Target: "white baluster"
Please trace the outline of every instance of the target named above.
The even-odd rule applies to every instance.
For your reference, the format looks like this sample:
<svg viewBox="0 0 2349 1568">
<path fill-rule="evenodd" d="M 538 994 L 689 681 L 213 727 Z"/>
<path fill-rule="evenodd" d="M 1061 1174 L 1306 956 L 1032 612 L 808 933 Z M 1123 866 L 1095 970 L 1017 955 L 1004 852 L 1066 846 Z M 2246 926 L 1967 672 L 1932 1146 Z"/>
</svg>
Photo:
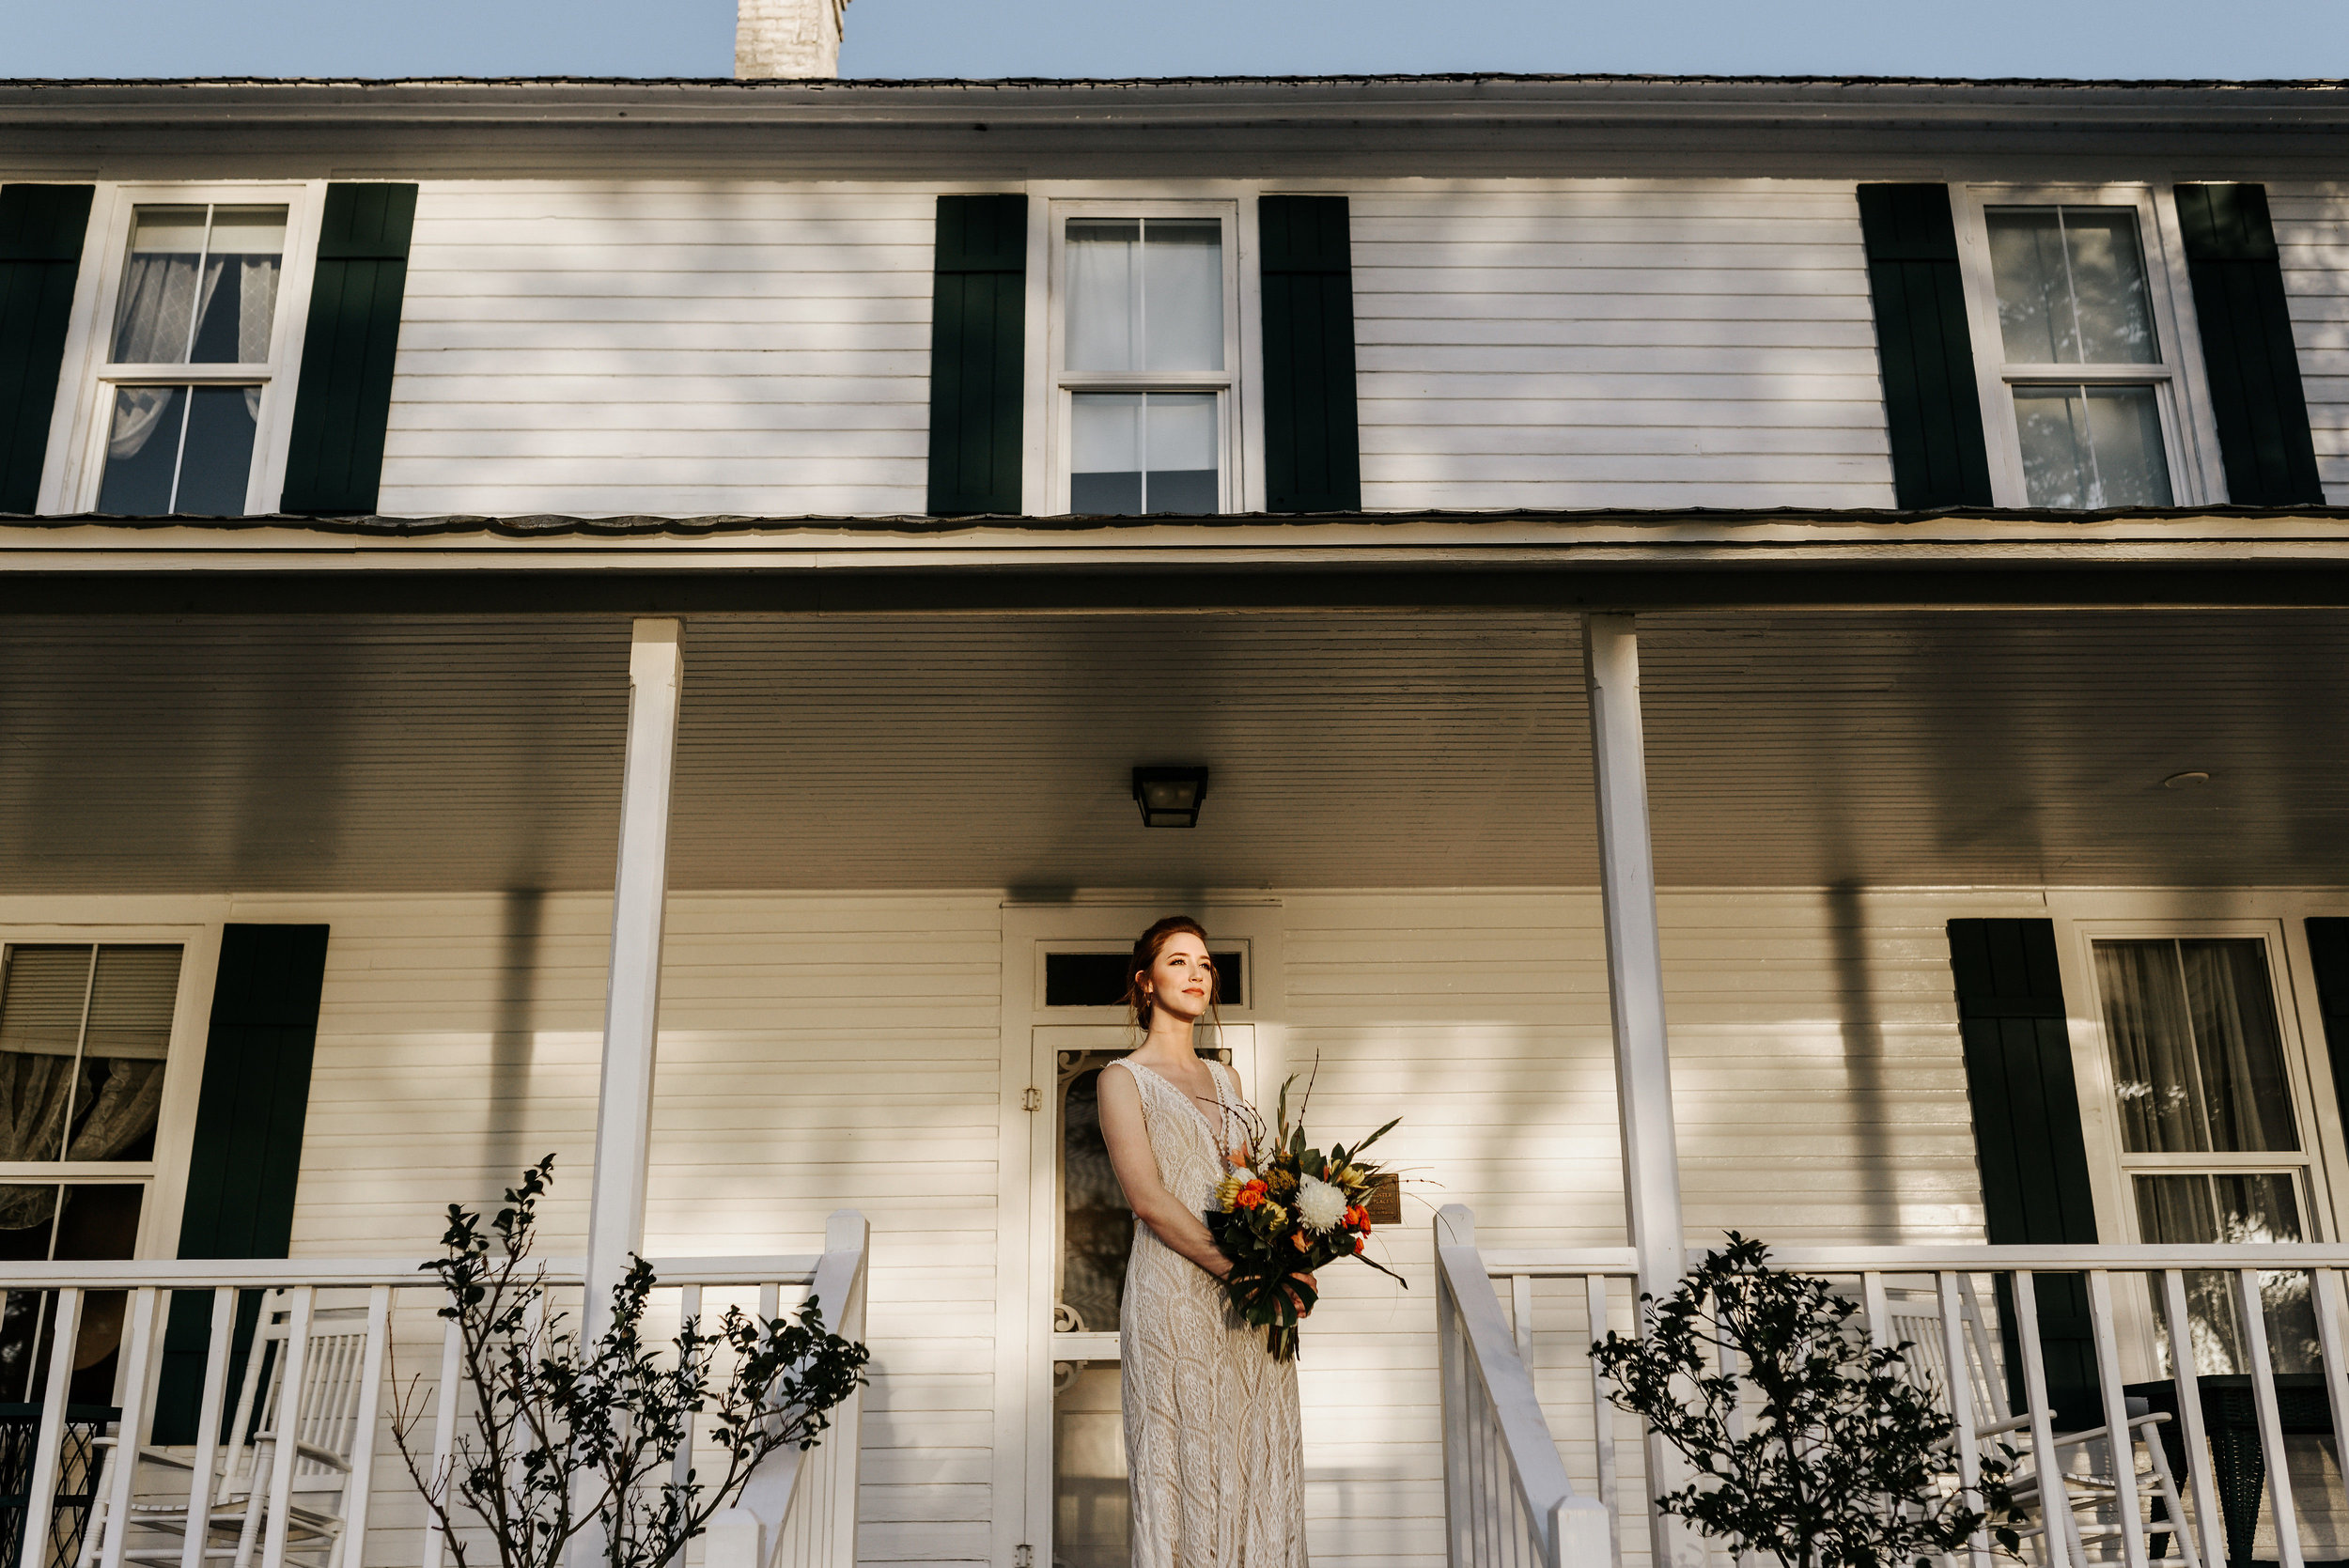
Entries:
<svg viewBox="0 0 2349 1568">
<path fill-rule="evenodd" d="M 19 1562 L 45 1568 L 49 1561 L 48 1541 L 54 1527 L 54 1505 L 59 1476 L 66 1411 L 82 1313 L 84 1292 L 69 1285 L 56 1291 L 52 1317 L 52 1351 L 25 1503 L 25 1516 Z"/>
<path fill-rule="evenodd" d="M 124 1385 L 113 1462 L 107 1478 L 108 1493 L 102 1503 L 105 1536 L 101 1560 L 101 1568 L 121 1568 L 134 1479 L 144 1437 L 155 1368 L 155 1329 L 159 1292 L 144 1287 L 131 1293 Z"/>
<path fill-rule="evenodd" d="M 440 1490 L 443 1505 L 454 1512 L 456 1505 L 456 1489 L 453 1472 L 455 1436 L 459 1412 L 462 1345 L 459 1324 L 451 1319 L 446 1326 L 435 1401 L 431 1483 Z M 446 1550 L 445 1532 L 439 1520 L 428 1521 L 424 1543 L 423 1568 L 443 1568 Z"/>
<path fill-rule="evenodd" d="M 2170 1268 L 2160 1272 L 2180 1428 L 2188 1463 L 2188 1486 L 2201 1544 L 2202 1568 L 2226 1568 L 2227 1560 L 2223 1514 L 2217 1497 L 2214 1467 L 2207 1445 L 2192 1335 L 2192 1322 L 2181 1269 Z"/>
<path fill-rule="evenodd" d="M 181 1556 L 182 1568 L 202 1568 L 211 1513 L 223 1500 L 227 1478 L 214 1474 L 219 1462 L 221 1428 L 226 1398 L 229 1356 L 240 1295 L 233 1287 L 214 1290 L 209 1340 L 189 1485 L 187 1526 Z"/>
<path fill-rule="evenodd" d="M 2031 1271 L 2017 1269 L 2013 1276 L 2018 1340 L 2024 1362 L 2026 1395 L 2041 1506 L 2046 1528 L 2046 1540 L 2050 1568 L 2061 1568 L 2084 1558 L 2077 1550 L 2068 1488 L 2064 1485 L 2059 1455 L 2054 1442 Z"/>
<path fill-rule="evenodd" d="M 362 1564 L 367 1526 L 385 1361 L 389 1349 L 392 1292 L 389 1286 L 376 1286 L 369 1289 L 365 1334 L 360 1354 L 360 1373 L 353 1416 L 353 1428 L 342 1532 L 335 1550 L 338 1563 L 349 1565 Z"/>
<path fill-rule="evenodd" d="M 2246 1328 L 2245 1342 L 2251 1364 L 2249 1370 L 2261 1446 L 2268 1468 L 2267 1479 L 2279 1568 L 2305 1568 L 2282 1436 L 2258 1268 L 2232 1269 Z"/>
<path fill-rule="evenodd" d="M 1946 1270 L 1937 1276 L 1938 1312 L 1948 1391 L 1955 1432 L 1961 1490 L 1975 1506 L 1980 1506 L 1979 1421 L 1974 1403 L 1958 1277 Z M 1987 1529 L 1976 1532 L 1968 1551 L 1972 1568 L 1990 1568 L 1991 1555 Z"/>
<path fill-rule="evenodd" d="M 1599 1365 L 1594 1356 L 1589 1363 L 1594 1417 L 1597 1494 L 1607 1512 L 1610 1565 L 1620 1568 L 1623 1559 L 1617 1453 L 1613 1431 L 1613 1408 L 1608 1397 Z M 1592 1343 L 1603 1340 L 1608 1330 L 1609 1289 L 1607 1276 L 1595 1273 L 1585 1276 L 1586 1308 Z"/>
</svg>

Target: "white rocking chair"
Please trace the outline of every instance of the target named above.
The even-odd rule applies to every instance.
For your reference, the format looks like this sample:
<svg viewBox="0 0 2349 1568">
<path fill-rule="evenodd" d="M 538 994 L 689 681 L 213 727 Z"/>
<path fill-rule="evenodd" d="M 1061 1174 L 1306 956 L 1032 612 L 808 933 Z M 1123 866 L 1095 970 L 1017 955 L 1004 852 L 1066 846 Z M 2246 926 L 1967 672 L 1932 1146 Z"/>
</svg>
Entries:
<svg viewBox="0 0 2349 1568">
<path fill-rule="evenodd" d="M 2068 1504 L 2056 1522 L 2062 1529 L 2071 1562 L 2083 1565 L 2102 1560 L 2088 1554 L 2096 1545 L 2117 1561 L 2123 1529 L 2116 1501 L 2123 1473 L 2137 1492 L 2139 1528 L 2149 1563 L 2203 1567 L 2156 1429 L 2170 1418 L 2151 1411 L 2142 1399 L 2126 1401 L 2126 1442 L 2110 1446 L 2106 1426 L 2054 1434 L 2053 1443 Z M 1960 1277 L 1961 1337 L 1966 1364 L 1954 1374 L 1966 1379 L 1976 1419 L 1976 1440 L 2022 1450 L 2012 1479 L 2016 1505 L 2038 1521 L 2017 1528 L 2024 1539 L 2044 1538 L 2048 1528 L 2044 1492 L 2029 1441 L 2030 1413 L 2016 1413 L 2010 1405 L 1997 1346 L 1970 1277 Z M 1941 1400 L 1952 1386 L 1938 1300 L 1930 1296 L 1891 1291 L 1887 1301 L 1891 1341 L 1909 1343 L 1905 1358 L 1912 1382 Z M 2092 1464 L 2077 1471 L 2063 1462 L 2083 1451 L 2109 1450 L 2111 1474 L 2097 1474 Z M 2156 1556 L 2153 1546 L 2166 1540 L 2170 1549 Z"/>
<path fill-rule="evenodd" d="M 301 1375 L 288 1420 L 284 1377 L 290 1315 L 280 1292 L 271 1292 L 249 1352 L 233 1416 L 202 1510 L 191 1509 L 194 1482 L 173 1484 L 176 1499 L 133 1498 L 123 1524 L 128 1533 L 120 1560 L 148 1568 L 167 1568 L 184 1561 L 192 1514 L 200 1513 L 201 1560 L 253 1568 L 270 1521 L 272 1484 L 279 1444 L 290 1440 L 296 1452 L 285 1504 L 287 1560 L 308 1568 L 342 1568 L 342 1522 L 356 1429 L 366 1341 L 365 1308 L 314 1310 Z M 76 1568 L 95 1568 L 115 1524 L 107 1511 L 108 1485 L 101 1471 L 96 1503 Z M 138 1462 L 187 1472 L 190 1461 L 166 1450 L 150 1447 L 139 1451 Z M 105 1439 L 109 1468 L 118 1453 L 118 1439 Z"/>
</svg>

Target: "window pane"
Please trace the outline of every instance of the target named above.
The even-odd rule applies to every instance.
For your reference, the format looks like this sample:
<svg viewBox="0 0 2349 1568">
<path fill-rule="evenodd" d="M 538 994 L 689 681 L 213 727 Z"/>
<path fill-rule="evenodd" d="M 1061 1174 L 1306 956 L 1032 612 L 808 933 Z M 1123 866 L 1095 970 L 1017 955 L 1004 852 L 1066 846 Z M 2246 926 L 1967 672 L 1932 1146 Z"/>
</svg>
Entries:
<svg viewBox="0 0 2349 1568">
<path fill-rule="evenodd" d="M 115 390 L 115 406 L 98 505 L 99 511 L 122 515 L 158 515 L 169 512 L 185 413 L 184 387 L 121 387 Z"/>
<path fill-rule="evenodd" d="M 143 1160 L 151 1158 L 180 962 L 180 949 L 163 946 L 102 946 L 99 951 L 80 1081 L 74 1098 L 72 1141 L 67 1157 L 79 1160 Z"/>
<path fill-rule="evenodd" d="M 1220 493 L 1216 414 L 1218 399 L 1215 394 L 1152 394 L 1147 396 L 1144 450 L 1146 466 L 1143 510 L 1153 513 L 1211 514 L 1219 510 Z"/>
<path fill-rule="evenodd" d="M 2299 1148 L 2268 979 L 2263 943 L 2251 939 L 2111 941 L 2095 943 L 2097 981 L 2114 1070 L 2124 1144 L 2129 1152 L 2249 1151 Z"/>
<path fill-rule="evenodd" d="M 258 364 L 268 361 L 286 226 L 286 210 L 283 207 L 214 209 L 210 251 L 203 272 L 200 310 L 191 359 L 196 363 Z"/>
<path fill-rule="evenodd" d="M 1218 221 L 1147 221 L 1143 247 L 1143 318 L 1145 343 L 1143 368 L 1155 371 L 1204 371 L 1223 369 L 1221 226 Z"/>
<path fill-rule="evenodd" d="M 2170 505 L 2171 497 L 2155 393 L 2150 386 L 2015 386 L 2014 394 L 2029 503 L 2041 507 L 2072 508 Z"/>
<path fill-rule="evenodd" d="M 1137 261 L 1142 225 L 1135 221 L 1072 220 L 1067 225 L 1066 256 L 1068 280 L 1067 318 L 1067 365 L 1079 371 L 1128 371 L 1137 367 L 1137 348 L 1141 334 L 1141 281 Z"/>
<path fill-rule="evenodd" d="M 1052 1560 L 1056 1568 L 1127 1568 L 1133 1560 L 1130 1541 L 1131 1498 L 1123 1428 L 1121 1371 L 1116 1364 L 1081 1366 L 1066 1383 L 1057 1383 L 1053 1405 L 1055 1503 Z"/>
<path fill-rule="evenodd" d="M 2005 357 L 2012 365 L 2157 363 L 2160 356 L 2153 329 L 2134 210 L 2126 208 L 1989 209 L 1986 215 Z"/>
<path fill-rule="evenodd" d="M 1080 514 L 1131 515 L 1143 510 L 1143 396 L 1137 394 L 1080 394 L 1073 396 L 1071 510 Z"/>
<path fill-rule="evenodd" d="M 2283 1172 L 2140 1175 L 2134 1179 L 2142 1241 L 2161 1246 L 2297 1242 L 2304 1238 L 2293 1176 Z M 2244 1319 L 2236 1298 L 2234 1276 L 2219 1271 L 2191 1271 L 2186 1275 L 2191 1339 L 2199 1374 L 2215 1374 L 2248 1372 Z M 2309 1277 L 2300 1271 L 2263 1271 L 2259 1281 L 2273 1368 L 2280 1373 L 2321 1370 Z M 2162 1327 L 2166 1360 L 2166 1311 L 2156 1291 L 2153 1305 Z"/>
<path fill-rule="evenodd" d="M 2060 219 L 2055 209 L 1991 209 L 1985 213 L 2006 361 L 2016 364 L 2078 363 L 2077 335 L 2070 303 Z"/>
<path fill-rule="evenodd" d="M 256 439 L 259 388 L 201 387 L 194 389 L 176 499 L 170 509 L 178 513 L 210 516 L 241 515 L 245 509 L 250 469 Z"/>
<path fill-rule="evenodd" d="M 207 228 L 207 209 L 201 206 L 138 207 L 133 218 L 130 254 L 117 303 L 112 357 L 115 363 L 186 363 L 197 291 L 197 273 Z"/>
<path fill-rule="evenodd" d="M 2138 242 L 2137 215 L 2133 210 L 2111 208 L 2066 208 L 2061 210 L 2072 291 L 2077 312 L 2079 359 L 2089 364 L 2157 363 L 2160 358 L 2149 309 L 2145 274 Z"/>
<path fill-rule="evenodd" d="M 53 1160 L 60 1156 L 91 970 L 92 949 L 86 946 L 26 945 L 8 949 L 5 984 L 0 986 L 0 1160 Z M 0 1211 L 0 1230 L 21 1227 Z"/>
</svg>

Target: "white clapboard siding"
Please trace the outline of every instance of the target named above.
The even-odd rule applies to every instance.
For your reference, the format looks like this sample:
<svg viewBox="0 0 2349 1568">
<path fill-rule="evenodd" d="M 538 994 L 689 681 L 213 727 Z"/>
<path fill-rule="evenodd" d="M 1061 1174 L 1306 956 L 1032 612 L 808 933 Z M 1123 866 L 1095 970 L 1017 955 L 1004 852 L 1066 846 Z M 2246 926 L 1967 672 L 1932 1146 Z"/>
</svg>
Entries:
<svg viewBox="0 0 2349 1568">
<path fill-rule="evenodd" d="M 670 899 L 646 1245 L 656 1254 L 739 1254 L 812 1249 L 832 1208 L 858 1206 L 874 1224 L 862 1540 L 867 1562 L 944 1564 L 985 1560 L 992 1497 L 997 1186 L 1003 1065 L 999 894 L 678 894 Z M 1257 1000 L 1282 1018 L 1286 1069 L 1318 1072 L 1311 1111 L 1316 1138 L 1356 1135 L 1400 1111 L 1386 1155 L 1409 1173 L 1405 1222 L 1377 1238 L 1408 1291 L 1363 1268 L 1331 1267 L 1303 1364 L 1314 1560 L 1328 1566 L 1434 1568 L 1444 1557 L 1428 1223 L 1437 1203 L 1470 1204 L 1486 1245 L 1616 1244 L 1624 1225 L 1600 907 L 1590 893 L 1281 893 L 1286 996 Z M 1691 1235 L 1735 1227 L 1774 1241 L 1979 1241 L 1982 1215 L 1943 924 L 1952 916 L 2033 912 L 2031 893 L 1684 893 L 1661 899 L 1682 1164 Z M 235 918 L 325 920 L 333 927 L 296 1222 L 297 1254 L 424 1252 L 448 1202 L 488 1200 L 525 1160 L 559 1154 L 547 1249 L 578 1246 L 593 1134 L 607 916 L 603 898 L 503 896 L 245 900 Z M 1561 1378 L 1551 1417 L 1579 1475 L 1591 1473 L 1588 1396 Z M 368 1568 L 413 1561 L 412 1535 L 369 1549 Z M 411 1517 L 397 1469 L 382 1469 L 387 1521 Z M 1567 1314 L 1545 1309 L 1545 1334 L 1572 1333 Z M 426 1354 L 431 1325 L 421 1323 L 401 1354 Z"/>
<path fill-rule="evenodd" d="M 2328 504 L 2349 505 L 2349 183 L 2277 183 L 2267 189 L 2320 475 Z"/>
<path fill-rule="evenodd" d="M 394 516 L 474 512 L 839 514 L 919 512 L 925 502 L 933 198 L 926 193 L 811 193 L 775 185 L 426 182 L 420 190 L 379 507 Z"/>
<path fill-rule="evenodd" d="M 1600 181 L 1538 190 L 1357 191 L 1351 202 L 1363 498 L 1370 508 L 1470 507 L 1888 506 L 1893 504 L 1889 447 L 1858 211 L 1850 185 L 1812 181 Z"/>
<path fill-rule="evenodd" d="M 858 1207 L 874 1227 L 867 1338 L 876 1353 L 865 1407 L 862 1544 L 868 1562 L 967 1563 L 986 1558 L 992 1443 L 1000 944 L 996 897 L 674 897 L 669 906 L 646 1250 L 658 1256 L 815 1251 L 832 1209 Z M 559 1157 L 543 1250 L 574 1253 L 583 1242 L 608 944 L 608 899 L 512 896 L 259 901 L 239 918 L 314 918 L 332 927 L 295 1226 L 295 1255 L 425 1255 L 437 1240 L 447 1203 L 490 1201 L 522 1165 L 551 1151 Z M 378 1470 L 389 1526 L 415 1523 L 394 1458 Z M 369 1546 L 369 1565 L 413 1562 L 413 1535 L 392 1528 Z M 428 1319 L 405 1330 L 402 1356 L 423 1369 L 436 1342 Z"/>
</svg>

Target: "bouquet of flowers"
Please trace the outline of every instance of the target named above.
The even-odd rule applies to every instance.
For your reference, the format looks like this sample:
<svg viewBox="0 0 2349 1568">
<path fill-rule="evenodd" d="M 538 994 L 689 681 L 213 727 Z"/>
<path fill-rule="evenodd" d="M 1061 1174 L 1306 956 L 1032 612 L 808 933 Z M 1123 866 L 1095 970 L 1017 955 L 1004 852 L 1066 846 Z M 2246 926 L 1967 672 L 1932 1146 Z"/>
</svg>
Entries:
<svg viewBox="0 0 2349 1568">
<path fill-rule="evenodd" d="M 1276 1134 L 1268 1141 L 1259 1125 L 1246 1145 L 1225 1155 L 1230 1170 L 1216 1190 L 1217 1206 L 1204 1216 L 1212 1236 L 1234 1265 L 1222 1281 L 1227 1296 L 1246 1322 L 1268 1328 L 1268 1348 L 1277 1360 L 1293 1359 L 1299 1351 L 1299 1322 L 1318 1298 L 1315 1287 L 1296 1277 L 1337 1259 L 1355 1257 L 1408 1286 L 1408 1282 L 1363 1253 L 1372 1227 L 1367 1208 L 1371 1189 L 1384 1171 L 1361 1153 L 1400 1122 L 1395 1118 L 1351 1146 L 1334 1144 L 1327 1153 L 1308 1146 L 1301 1121 L 1291 1126 L 1286 1104 L 1293 1077 L 1281 1090 Z"/>
</svg>

